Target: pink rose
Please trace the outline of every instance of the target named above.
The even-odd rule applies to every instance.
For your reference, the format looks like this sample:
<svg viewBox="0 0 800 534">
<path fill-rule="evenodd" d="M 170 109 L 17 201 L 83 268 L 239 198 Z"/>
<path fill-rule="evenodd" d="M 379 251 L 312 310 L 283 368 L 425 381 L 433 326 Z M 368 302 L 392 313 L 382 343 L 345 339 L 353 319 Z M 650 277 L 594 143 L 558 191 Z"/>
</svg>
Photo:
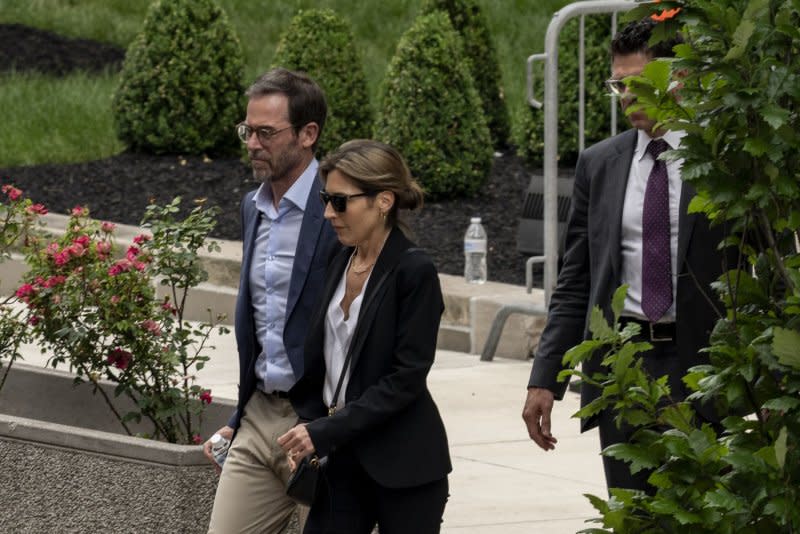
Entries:
<svg viewBox="0 0 800 534">
<path fill-rule="evenodd" d="M 195 444 L 199 445 L 203 443 L 204 441 L 202 437 L 198 434 L 194 434 L 192 437 L 192 442 Z"/>
<path fill-rule="evenodd" d="M 130 261 L 126 259 L 120 259 L 111 266 L 108 271 L 109 276 L 116 276 L 131 269 L 132 265 Z"/>
<path fill-rule="evenodd" d="M 58 243 L 53 242 L 48 245 L 45 250 L 46 254 L 50 255 L 48 256 L 53 256 L 59 251 L 59 247 Z"/>
<path fill-rule="evenodd" d="M 81 235 L 74 239 L 73 240 L 73 244 L 78 244 L 82 246 L 84 248 L 88 247 L 90 240 L 89 236 L 85 235 Z"/>
<path fill-rule="evenodd" d="M 66 277 L 62 275 L 55 275 L 46 280 L 42 285 L 46 288 L 50 288 L 55 287 L 62 284 L 66 281 Z"/>
<path fill-rule="evenodd" d="M 48 212 L 47 208 L 43 204 L 37 203 L 27 207 L 26 210 L 27 213 L 32 215 L 35 214 L 42 215 L 46 215 Z"/>
<path fill-rule="evenodd" d="M 162 332 L 160 327 L 153 319 L 149 319 L 140 323 L 140 326 L 151 333 L 156 337 L 160 336 Z"/>
<path fill-rule="evenodd" d="M 211 390 L 204 390 L 200 393 L 199 397 L 201 401 L 205 404 L 211 404 L 212 400 Z"/>
<path fill-rule="evenodd" d="M 88 210 L 85 206 L 81 206 L 79 205 L 74 207 L 71 211 L 71 215 L 74 217 L 81 217 L 87 215 L 88 211 Z"/>
<path fill-rule="evenodd" d="M 11 185 L 6 184 L 2 188 L 2 192 L 6 194 L 10 200 L 15 201 L 20 198 L 22 194 L 21 190 Z"/>
<path fill-rule="evenodd" d="M 40 318 L 34 315 L 28 319 L 28 324 L 32 326 L 33 326 L 37 325 L 40 321 Z"/>
<path fill-rule="evenodd" d="M 101 231 L 105 233 L 112 233 L 115 229 L 116 225 L 111 222 L 105 221 L 101 223 Z"/>
<path fill-rule="evenodd" d="M 136 236 L 133 240 L 134 244 L 140 245 L 143 243 L 151 240 L 150 236 L 143 234 L 141 234 Z"/>
<path fill-rule="evenodd" d="M 58 266 L 62 266 L 67 264 L 70 259 L 70 250 L 67 248 L 62 251 L 55 254 L 54 257 L 55 264 Z"/>
<path fill-rule="evenodd" d="M 30 301 L 30 297 L 35 295 L 36 291 L 33 285 L 26 283 L 19 287 L 16 292 L 16 297 L 23 301 L 27 303 Z"/>
<path fill-rule="evenodd" d="M 124 371 L 129 365 L 132 358 L 132 354 L 118 347 L 110 351 L 107 357 L 107 362 L 112 365 Z"/>
<path fill-rule="evenodd" d="M 133 261 L 139 253 L 140 251 L 139 247 L 131 246 L 127 249 L 126 256 L 126 258 L 131 261 Z"/>
<path fill-rule="evenodd" d="M 100 241 L 96 243 L 96 250 L 99 258 L 102 260 L 106 259 L 110 255 L 112 248 L 111 242 L 105 241 Z"/>
<path fill-rule="evenodd" d="M 120 298 L 118 295 L 114 295 L 110 298 L 110 302 L 115 305 L 119 303 L 121 299 Z"/>
</svg>

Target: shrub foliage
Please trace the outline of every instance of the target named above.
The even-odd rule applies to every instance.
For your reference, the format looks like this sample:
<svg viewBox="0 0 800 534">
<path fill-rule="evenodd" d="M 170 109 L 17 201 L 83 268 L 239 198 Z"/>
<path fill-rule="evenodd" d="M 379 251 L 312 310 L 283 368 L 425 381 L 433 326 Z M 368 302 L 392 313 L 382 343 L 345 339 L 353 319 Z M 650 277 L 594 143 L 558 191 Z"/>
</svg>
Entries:
<svg viewBox="0 0 800 534">
<path fill-rule="evenodd" d="M 325 92 L 328 105 L 328 115 L 319 145 L 319 156 L 325 155 L 349 139 L 370 137 L 373 126 L 373 118 L 362 60 L 355 47 L 353 33 L 350 25 L 330 9 L 313 9 L 300 11 L 291 21 L 279 44 L 272 65 L 307 72 Z"/>
<path fill-rule="evenodd" d="M 589 146 L 610 136 L 611 104 L 603 82 L 610 77 L 610 59 L 611 21 L 609 16 L 586 16 L 584 25 L 585 45 L 585 146 Z M 579 149 L 579 130 L 578 125 L 579 103 L 579 57 L 577 44 L 579 40 L 579 18 L 567 21 L 559 40 L 559 63 L 558 88 L 559 92 L 558 115 L 558 153 L 560 165 L 573 165 L 577 160 Z M 522 135 L 519 144 L 519 153 L 533 163 L 542 163 L 544 144 L 544 111 L 531 108 L 521 122 Z M 623 113 L 618 112 L 618 132 L 629 127 Z M 534 95 L 543 95 L 543 77 L 539 76 L 534 89 Z"/>
<path fill-rule="evenodd" d="M 460 38 L 444 12 L 436 12 L 418 18 L 412 26 L 402 37 L 388 68 L 381 90 L 381 105 L 376 127 L 376 137 L 397 147 L 405 156 L 412 171 L 432 198 L 453 195 L 474 194 L 487 180 L 492 161 L 491 139 L 479 96 L 475 88 Z"/>
<path fill-rule="evenodd" d="M 232 128 L 243 115 L 243 53 L 239 42 L 224 12 L 211 0 L 156 0 L 148 10 L 142 31 L 128 48 L 121 75 L 121 81 L 112 103 L 115 124 L 119 138 L 134 150 L 147 152 L 200 154 L 208 152 L 229 152 L 238 145 Z"/>
<path fill-rule="evenodd" d="M 492 138 L 493 147 L 504 148 L 510 137 L 510 120 L 504 97 L 502 78 L 495 47 L 485 14 L 479 4 L 474 0 L 426 0 L 422 9 L 422 13 L 430 13 L 437 10 L 441 10 L 447 13 L 454 28 L 462 36 L 465 53 L 470 62 L 470 66 L 477 90 L 482 99 L 483 107 Z"/>
<path fill-rule="evenodd" d="M 713 286 L 726 306 L 711 335 L 707 364 L 693 367 L 683 380 L 695 391 L 690 400 L 713 403 L 725 417 L 718 429 L 697 418 L 692 403 L 671 403 L 666 382 L 645 375 L 633 354 L 647 347 L 629 343 L 631 332 L 603 324 L 602 317 L 593 322 L 595 340 L 586 342 L 569 354 L 573 364 L 598 347 L 613 347 L 606 359 L 609 375 L 584 378 L 604 387 L 602 396 L 588 411 L 613 406 L 622 421 L 639 428 L 633 443 L 616 445 L 603 452 L 629 463 L 632 472 L 648 468 L 654 495 L 627 490 L 612 490 L 610 499 L 591 498 L 605 528 L 591 532 L 791 533 L 800 530 L 800 359 L 800 136 L 800 4 L 790 0 L 672 0 L 637 8 L 630 17 L 681 7 L 680 13 L 657 28 L 656 38 L 682 31 L 687 43 L 676 47 L 677 58 L 651 62 L 640 77 L 628 80 L 641 108 L 671 130 L 686 131 L 680 147 L 666 157 L 683 159 L 682 179 L 698 191 L 688 210 L 706 215 L 713 224 L 723 224 L 734 230 L 723 244 L 737 248 L 748 267 L 724 273 Z M 618 296 L 615 309 L 618 316 L 623 298 Z M 681 82 L 675 99 L 677 72 Z"/>
</svg>

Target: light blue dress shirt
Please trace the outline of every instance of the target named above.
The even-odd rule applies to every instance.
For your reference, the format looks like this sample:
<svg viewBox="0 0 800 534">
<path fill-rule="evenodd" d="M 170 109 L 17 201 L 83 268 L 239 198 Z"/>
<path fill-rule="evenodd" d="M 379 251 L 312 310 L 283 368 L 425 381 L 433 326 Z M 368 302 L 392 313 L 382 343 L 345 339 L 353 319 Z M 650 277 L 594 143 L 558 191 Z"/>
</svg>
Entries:
<svg viewBox="0 0 800 534">
<path fill-rule="evenodd" d="M 255 370 L 258 388 L 268 393 L 275 391 L 287 391 L 297 382 L 284 345 L 283 334 L 286 319 L 288 295 L 300 231 L 309 194 L 317 173 L 318 161 L 314 159 L 281 199 L 276 210 L 271 189 L 267 184 L 262 184 L 253 198 L 260 217 L 249 278 L 256 334 L 262 349 L 256 361 Z"/>
</svg>

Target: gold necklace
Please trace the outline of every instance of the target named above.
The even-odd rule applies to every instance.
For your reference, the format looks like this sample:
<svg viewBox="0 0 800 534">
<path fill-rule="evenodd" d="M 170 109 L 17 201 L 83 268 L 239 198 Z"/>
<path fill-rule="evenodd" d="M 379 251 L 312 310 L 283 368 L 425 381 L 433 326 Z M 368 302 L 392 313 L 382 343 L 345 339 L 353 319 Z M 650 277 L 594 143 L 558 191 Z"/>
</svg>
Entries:
<svg viewBox="0 0 800 534">
<path fill-rule="evenodd" d="M 355 263 L 355 259 L 358 254 L 358 246 L 354 251 L 350 266 L 350 271 L 354 274 L 360 275 L 365 273 L 369 271 L 374 264 L 374 261 L 366 266 L 362 266 L 360 270 L 356 268 Z"/>
</svg>

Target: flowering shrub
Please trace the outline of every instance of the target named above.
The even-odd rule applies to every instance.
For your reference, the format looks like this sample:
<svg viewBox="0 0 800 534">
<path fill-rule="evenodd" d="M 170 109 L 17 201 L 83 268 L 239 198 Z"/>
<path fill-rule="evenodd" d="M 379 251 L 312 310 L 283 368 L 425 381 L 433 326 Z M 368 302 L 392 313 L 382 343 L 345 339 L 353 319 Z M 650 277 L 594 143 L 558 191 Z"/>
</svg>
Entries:
<svg viewBox="0 0 800 534">
<path fill-rule="evenodd" d="M 38 217 L 47 213 L 46 208 L 40 204 L 35 204 L 29 199 L 23 197 L 22 191 L 10 184 L 0 185 L 0 263 L 9 258 L 13 248 L 27 242 Z M 14 294 L 4 298 L 0 298 L 0 370 L 2 374 L 0 378 L 0 389 L 2 389 L 9 371 L 14 362 L 19 356 L 19 345 L 26 340 L 26 326 L 21 316 L 22 312 L 14 305 L 17 298 Z M 4 367 L 4 360 L 8 361 Z"/>
<path fill-rule="evenodd" d="M 52 355 L 49 363 L 54 366 L 65 363 L 77 374 L 76 382 L 89 381 L 105 400 L 128 433 L 132 435 L 128 422 L 148 420 L 153 430 L 142 435 L 178 443 L 195 443 L 203 408 L 212 401 L 210 392 L 197 384 L 194 374 L 208 359 L 204 352 L 215 322 L 210 314 L 209 322 L 196 326 L 183 319 L 188 289 L 203 281 L 206 275 L 199 263 L 198 251 L 205 246 L 210 250 L 218 249 L 217 243 L 204 244 L 215 223 L 215 212 L 199 205 L 182 221 L 174 220 L 181 200 L 177 197 L 170 205 L 148 207 L 143 225 L 151 229 L 153 235 L 139 235 L 124 252 L 115 246 L 115 227 L 112 223 L 91 221 L 87 208 L 73 208 L 65 233 L 57 240 L 33 239 L 27 254 L 30 270 L 15 296 L 27 304 L 28 323 L 37 342 Z M 114 400 L 98 385 L 101 378 L 116 383 L 115 397 L 126 396 L 134 402 L 135 410 L 122 414 Z M 167 285 L 169 296 L 157 298 L 156 283 Z M 226 328 L 218 326 L 220 333 L 228 332 Z"/>
</svg>

